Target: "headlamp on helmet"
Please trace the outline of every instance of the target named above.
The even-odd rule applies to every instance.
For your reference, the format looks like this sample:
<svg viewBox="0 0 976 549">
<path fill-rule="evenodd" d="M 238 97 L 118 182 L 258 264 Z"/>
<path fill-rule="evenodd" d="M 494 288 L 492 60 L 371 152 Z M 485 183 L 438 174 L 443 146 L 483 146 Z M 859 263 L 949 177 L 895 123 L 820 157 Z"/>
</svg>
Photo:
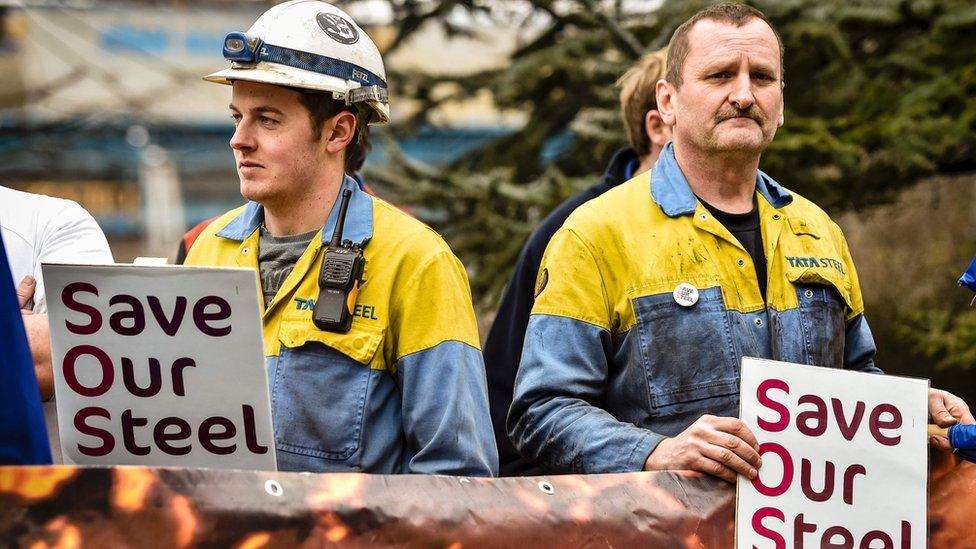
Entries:
<svg viewBox="0 0 976 549">
<path fill-rule="evenodd" d="M 351 62 L 285 47 L 264 42 L 260 37 L 240 32 L 230 32 L 224 40 L 223 53 L 225 58 L 235 63 L 255 64 L 262 61 L 283 65 L 337 78 L 346 81 L 357 83 L 362 87 L 378 89 L 366 92 L 361 96 L 361 100 L 382 98 L 386 101 L 388 96 L 383 95 L 387 86 L 383 76 L 377 74 L 364 67 Z M 345 92 L 338 92 L 345 96 Z"/>
<path fill-rule="evenodd" d="M 390 119 L 389 94 L 383 62 L 379 51 L 368 35 L 344 12 L 327 1 L 305 0 L 289 0 L 270 7 L 246 32 L 231 32 L 224 38 L 222 52 L 231 67 L 206 76 L 205 80 L 228 85 L 237 80 L 257 82 L 319 92 L 331 92 L 334 98 L 372 112 L 365 119 L 374 124 L 388 123 Z"/>
<path fill-rule="evenodd" d="M 235 62 L 254 63 L 258 61 L 259 51 L 263 43 L 260 37 L 252 36 L 242 32 L 231 32 L 225 37 L 223 48 L 223 54 L 224 58 Z"/>
</svg>

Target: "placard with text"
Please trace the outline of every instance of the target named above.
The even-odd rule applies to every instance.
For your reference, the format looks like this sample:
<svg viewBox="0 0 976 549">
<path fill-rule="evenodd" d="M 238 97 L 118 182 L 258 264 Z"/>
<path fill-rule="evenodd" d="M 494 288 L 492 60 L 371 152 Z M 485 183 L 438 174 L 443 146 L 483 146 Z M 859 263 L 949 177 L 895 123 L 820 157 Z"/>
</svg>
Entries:
<svg viewBox="0 0 976 549">
<path fill-rule="evenodd" d="M 769 548 L 834 547 L 906 549 L 926 547 L 928 381 L 747 358 L 743 358 L 741 372 L 741 419 L 758 438 L 762 463 L 758 477 L 751 482 L 740 474 L 737 485 L 736 532 L 737 548 Z"/>
<path fill-rule="evenodd" d="M 55 390 L 61 442 L 65 463 L 96 465 L 137 465 L 276 470 L 276 463 L 255 271 L 248 269 L 115 265 L 42 265 L 48 298 Z"/>
</svg>

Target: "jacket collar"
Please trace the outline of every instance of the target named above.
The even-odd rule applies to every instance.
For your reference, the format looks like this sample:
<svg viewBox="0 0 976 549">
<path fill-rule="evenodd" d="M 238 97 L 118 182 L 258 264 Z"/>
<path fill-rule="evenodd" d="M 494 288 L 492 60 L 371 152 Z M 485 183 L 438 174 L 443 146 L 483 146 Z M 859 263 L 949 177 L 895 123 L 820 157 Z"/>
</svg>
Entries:
<svg viewBox="0 0 976 549">
<path fill-rule="evenodd" d="M 676 161 L 672 142 L 668 142 L 664 148 L 652 169 L 651 180 L 651 197 L 661 208 L 664 213 L 670 217 L 693 214 L 698 201 Z M 758 170 L 756 184 L 757 190 L 773 207 L 778 209 L 784 207 L 792 202 L 793 195 L 764 172 Z"/>
<path fill-rule="evenodd" d="M 632 178 L 633 172 L 639 164 L 639 157 L 637 153 L 633 148 L 628 147 L 617 150 L 612 157 L 603 175 L 603 181 L 607 189 L 612 188 Z"/>
<path fill-rule="evenodd" d="M 348 176 L 344 178 L 330 213 L 323 228 L 322 240 L 326 245 L 330 241 L 336 224 L 342 191 L 349 188 L 352 192 L 343 230 L 343 240 L 350 240 L 358 244 L 372 237 L 373 229 L 373 210 L 372 197 L 362 189 L 359 181 Z M 264 219 L 264 210 L 262 205 L 252 201 L 247 204 L 242 212 L 217 233 L 217 236 L 238 241 L 244 241 L 260 227 Z"/>
</svg>

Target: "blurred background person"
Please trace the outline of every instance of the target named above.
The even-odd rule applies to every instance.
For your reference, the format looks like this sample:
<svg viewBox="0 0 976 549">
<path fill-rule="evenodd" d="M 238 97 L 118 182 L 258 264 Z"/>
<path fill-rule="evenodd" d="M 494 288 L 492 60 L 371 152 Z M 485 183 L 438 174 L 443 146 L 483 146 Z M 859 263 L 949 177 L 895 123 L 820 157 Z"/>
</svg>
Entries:
<svg viewBox="0 0 976 549">
<path fill-rule="evenodd" d="M 2 236 L 0 239 L 0 349 L 4 350 L 0 362 L 2 382 L 0 386 L 0 465 L 43 465 L 51 463 L 51 452 L 44 423 L 44 419 L 30 352 L 13 283 L 8 277 L 10 272 Z"/>
<path fill-rule="evenodd" d="M 23 192 L 0 186 L 0 230 L 17 295 L 29 343 L 40 395 L 45 402 L 44 411 L 47 427 L 56 461 L 60 462 L 56 409 L 53 399 L 54 390 L 46 296 L 41 267 L 43 262 L 89 264 L 113 263 L 113 257 L 103 232 L 90 214 L 74 201 Z"/>
<path fill-rule="evenodd" d="M 500 471 L 502 475 L 532 474 L 538 470 L 517 452 L 507 434 L 505 423 L 512 400 L 515 378 L 518 370 L 525 333 L 537 286 L 539 266 L 548 242 L 566 219 L 577 207 L 630 179 L 646 173 L 657 159 L 662 149 L 671 136 L 670 128 L 664 124 L 656 105 L 655 90 L 656 82 L 665 76 L 667 50 L 659 50 L 644 56 L 618 80 L 620 108 L 630 145 L 615 152 L 599 181 L 565 201 L 543 220 L 522 248 L 512 276 L 503 295 L 484 348 L 492 423 L 499 449 Z"/>
</svg>

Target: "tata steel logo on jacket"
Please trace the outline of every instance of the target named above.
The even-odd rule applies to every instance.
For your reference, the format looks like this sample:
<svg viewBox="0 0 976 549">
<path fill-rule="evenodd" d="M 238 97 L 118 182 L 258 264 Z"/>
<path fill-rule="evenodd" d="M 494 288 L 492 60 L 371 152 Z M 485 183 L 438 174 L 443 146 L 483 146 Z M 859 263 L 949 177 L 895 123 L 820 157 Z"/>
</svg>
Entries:
<svg viewBox="0 0 976 549">
<path fill-rule="evenodd" d="M 825 257 L 821 258 L 809 257 L 793 257 L 791 256 L 786 258 L 791 267 L 803 267 L 826 268 L 832 268 L 843 274 L 844 272 L 844 267 L 843 263 L 835 259 Z"/>
<path fill-rule="evenodd" d="M 353 316 L 374 320 L 379 320 L 376 316 L 376 311 L 375 306 L 371 305 L 356 303 L 353 313 Z M 296 311 L 297 310 L 313 310 L 315 306 L 315 300 L 311 298 L 306 298 L 294 297 Z"/>
<path fill-rule="evenodd" d="M 355 27 L 349 21 L 338 15 L 330 13 L 321 12 L 316 16 L 316 20 L 321 29 L 331 38 L 343 44 L 350 45 L 356 43 L 359 39 L 359 33 Z"/>
</svg>

